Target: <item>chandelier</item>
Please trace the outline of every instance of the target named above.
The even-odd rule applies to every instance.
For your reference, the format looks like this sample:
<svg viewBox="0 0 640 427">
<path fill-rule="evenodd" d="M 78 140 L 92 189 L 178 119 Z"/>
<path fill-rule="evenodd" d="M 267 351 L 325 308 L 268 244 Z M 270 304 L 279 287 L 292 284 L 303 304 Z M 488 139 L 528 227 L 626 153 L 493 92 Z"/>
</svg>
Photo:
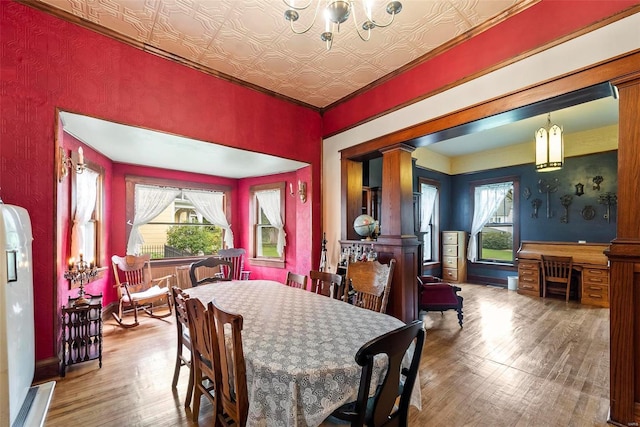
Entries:
<svg viewBox="0 0 640 427">
<path fill-rule="evenodd" d="M 392 1 L 387 4 L 386 9 L 387 14 L 391 15 L 390 19 L 384 24 L 373 19 L 372 8 L 373 10 L 373 0 L 362 0 L 361 6 L 364 19 L 360 25 L 359 23 L 356 11 L 356 1 L 352 0 L 305 0 L 306 4 L 296 4 L 294 0 L 283 0 L 289 9 L 285 11 L 284 15 L 286 20 L 290 21 L 291 30 L 296 34 L 303 34 L 309 31 L 313 27 L 315 23 L 322 5 L 324 24 L 324 31 L 320 35 L 321 40 L 325 42 L 327 50 L 331 49 L 332 44 L 334 37 L 334 32 L 340 32 L 340 25 L 346 21 L 352 15 L 355 29 L 362 40 L 367 42 L 370 38 L 372 29 L 378 27 L 387 27 L 394 21 L 395 15 L 399 13 L 402 9 L 402 4 L 398 1 Z M 312 20 L 308 27 L 301 29 L 295 29 L 294 24 L 300 17 L 298 12 L 308 9 L 314 1 L 317 2 L 314 15 Z"/>
<path fill-rule="evenodd" d="M 547 127 L 542 127 L 536 131 L 535 135 L 536 149 L 536 169 L 540 172 L 547 172 L 562 169 L 564 157 L 563 146 L 563 131 L 561 127 L 555 124 L 551 125 L 550 113 L 548 113 Z"/>
</svg>

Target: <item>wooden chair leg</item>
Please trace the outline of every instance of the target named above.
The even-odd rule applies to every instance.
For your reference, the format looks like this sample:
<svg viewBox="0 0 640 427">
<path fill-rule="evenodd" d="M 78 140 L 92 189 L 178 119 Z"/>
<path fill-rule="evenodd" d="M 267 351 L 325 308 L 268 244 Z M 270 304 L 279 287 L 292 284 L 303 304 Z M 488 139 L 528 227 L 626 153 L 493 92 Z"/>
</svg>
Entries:
<svg viewBox="0 0 640 427">
<path fill-rule="evenodd" d="M 186 408 L 190 406 L 192 397 L 194 392 L 194 374 L 193 369 L 191 363 L 189 366 L 189 380 L 187 388 L 187 393 L 185 399 L 185 408 Z"/>
<path fill-rule="evenodd" d="M 177 348 L 176 361 L 174 369 L 174 373 L 172 383 L 172 388 L 176 388 L 178 380 L 180 368 L 184 365 L 182 358 L 182 344 L 178 342 Z"/>
<path fill-rule="evenodd" d="M 194 384 L 193 398 L 192 421 L 196 422 L 198 421 L 200 406 L 200 402 L 202 394 L 202 391 L 199 386 Z M 197 369 L 194 375 L 194 381 L 202 382 L 202 376 Z"/>
</svg>

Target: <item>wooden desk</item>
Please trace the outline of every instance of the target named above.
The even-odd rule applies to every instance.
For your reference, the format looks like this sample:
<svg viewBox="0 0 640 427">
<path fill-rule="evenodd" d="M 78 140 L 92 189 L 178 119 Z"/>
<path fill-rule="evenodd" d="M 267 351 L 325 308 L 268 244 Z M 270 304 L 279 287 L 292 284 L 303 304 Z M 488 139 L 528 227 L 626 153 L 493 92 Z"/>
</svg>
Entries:
<svg viewBox="0 0 640 427">
<path fill-rule="evenodd" d="M 540 297 L 541 293 L 541 255 L 558 256 L 572 256 L 574 268 L 580 272 L 579 296 L 582 304 L 594 305 L 604 307 L 609 307 L 609 271 L 608 260 L 603 252 L 609 248 L 609 244 L 603 243 L 546 242 L 530 241 L 522 241 L 517 253 L 518 267 L 518 293 Z"/>
</svg>

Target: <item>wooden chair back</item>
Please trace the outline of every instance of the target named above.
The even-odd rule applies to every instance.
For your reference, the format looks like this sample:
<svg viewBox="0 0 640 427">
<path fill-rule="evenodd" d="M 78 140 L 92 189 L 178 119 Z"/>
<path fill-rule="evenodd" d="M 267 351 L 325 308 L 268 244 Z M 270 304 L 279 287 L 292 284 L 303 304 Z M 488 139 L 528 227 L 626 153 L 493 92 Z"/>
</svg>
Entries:
<svg viewBox="0 0 640 427">
<path fill-rule="evenodd" d="M 152 276 L 150 266 L 150 253 L 137 256 L 131 255 L 126 255 L 122 257 L 116 255 L 112 256 L 112 265 L 116 284 L 120 296 L 122 283 L 127 283 L 129 291 L 133 293 L 141 292 L 152 286 Z"/>
<path fill-rule="evenodd" d="M 150 317 L 161 318 L 172 315 L 170 288 L 170 280 L 174 275 L 168 275 L 157 278 L 152 277 L 149 253 L 138 256 L 128 255 L 122 256 L 112 255 L 112 264 L 118 295 L 118 311 L 111 314 L 122 327 L 133 327 L 138 325 L 137 309 L 143 309 Z M 156 303 L 169 308 L 168 312 L 160 315 L 154 313 Z M 125 311 L 134 311 L 134 321 L 128 324 L 123 318 Z"/>
<path fill-rule="evenodd" d="M 221 258 L 231 262 L 234 269 L 233 280 L 248 280 L 250 272 L 245 270 L 244 269 L 244 259 L 246 250 L 242 248 L 231 248 L 227 249 L 219 249 L 218 254 Z"/>
<path fill-rule="evenodd" d="M 214 300 L 207 305 L 215 320 L 220 363 L 220 380 L 219 397 L 221 404 L 222 412 L 218 417 L 218 421 L 224 425 L 230 425 L 223 414 L 228 415 L 238 426 L 245 427 L 247 420 L 249 407 L 246 374 L 246 368 L 242 343 L 243 316 L 228 312 L 216 305 Z"/>
<path fill-rule="evenodd" d="M 221 281 L 227 281 L 232 280 L 234 273 L 233 263 L 218 257 L 209 257 L 202 260 L 195 262 L 190 265 L 189 276 L 193 287 L 204 284 Z M 197 272 L 200 268 L 213 268 L 217 267 L 220 272 L 219 274 L 215 274 L 211 276 L 200 277 Z"/>
<path fill-rule="evenodd" d="M 343 295 L 342 282 L 342 276 L 333 273 L 310 270 L 309 278 L 311 281 L 311 292 L 337 299 L 341 299 Z"/>
<path fill-rule="evenodd" d="M 294 273 L 288 272 L 285 284 L 287 286 L 306 290 L 307 284 L 307 276 Z"/>
<path fill-rule="evenodd" d="M 214 421 L 217 417 L 219 408 L 218 395 L 220 380 L 220 362 L 216 337 L 215 323 L 210 309 L 205 308 L 201 301 L 196 298 L 191 298 L 186 300 L 189 328 L 192 345 L 192 362 L 194 385 L 192 419 L 197 422 L 199 414 L 201 396 L 205 395 L 211 402 L 213 409 Z"/>
<path fill-rule="evenodd" d="M 185 407 L 189 407 L 193 390 L 193 378 L 191 370 L 191 354 L 192 348 L 189 327 L 187 308 L 186 302 L 190 297 L 178 287 L 174 286 L 172 289 L 172 300 L 176 318 L 177 340 L 177 352 L 173 378 L 172 383 L 172 388 L 176 388 L 181 367 L 186 366 L 190 369 L 189 380 L 185 402 Z M 189 356 L 183 353 L 184 347 L 189 351 Z"/>
<path fill-rule="evenodd" d="M 190 278 L 189 273 L 190 269 L 190 265 L 181 265 L 175 267 L 176 286 L 182 289 L 186 289 L 192 287 Z"/>
<path fill-rule="evenodd" d="M 371 310 L 384 313 L 387 305 L 393 274 L 395 263 L 395 259 L 391 259 L 388 265 L 382 264 L 377 261 L 366 261 L 349 263 L 347 267 L 346 280 L 344 297 L 345 301 L 350 301 L 354 305 Z"/>
<path fill-rule="evenodd" d="M 355 355 L 356 362 L 362 367 L 362 372 L 358 395 L 355 405 L 355 410 L 350 413 L 343 413 L 338 410 L 333 416 L 351 421 L 351 426 L 407 426 L 410 401 L 411 394 L 417 377 L 424 340 L 425 333 L 421 321 L 417 320 L 374 339 L 363 345 Z M 380 354 L 386 354 L 388 358 L 388 367 L 384 378 L 375 390 L 372 405 L 369 401 L 372 375 L 374 370 L 374 357 Z M 412 343 L 415 343 L 409 369 L 402 369 L 403 358 Z M 401 375 L 405 377 L 403 384 L 400 380 Z"/>
<path fill-rule="evenodd" d="M 565 295 L 565 300 L 568 301 L 570 296 L 571 277 L 572 275 L 573 261 L 572 257 L 554 256 L 549 256 L 541 255 L 543 279 L 543 297 L 546 297 L 547 293 L 557 293 Z"/>
</svg>

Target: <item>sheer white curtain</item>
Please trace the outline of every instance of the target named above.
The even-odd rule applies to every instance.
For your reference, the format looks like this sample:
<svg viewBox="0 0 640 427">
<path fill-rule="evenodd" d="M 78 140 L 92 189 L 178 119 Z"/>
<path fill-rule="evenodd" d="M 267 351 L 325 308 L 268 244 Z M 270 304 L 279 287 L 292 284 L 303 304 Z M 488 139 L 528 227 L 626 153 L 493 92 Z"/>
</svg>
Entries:
<svg viewBox="0 0 640 427">
<path fill-rule="evenodd" d="M 193 204 L 197 212 L 201 214 L 204 218 L 212 224 L 220 227 L 224 229 L 224 241 L 227 248 L 234 248 L 233 237 L 233 233 L 225 215 L 223 207 L 224 194 L 220 192 L 189 190 L 182 191 Z"/>
<path fill-rule="evenodd" d="M 85 228 L 87 223 L 91 220 L 92 214 L 96 206 L 97 192 L 97 180 L 99 173 L 87 168 L 80 174 L 76 174 L 76 207 L 71 232 L 71 256 L 78 260 L 79 255 L 84 250 L 87 237 Z M 92 260 L 88 259 L 84 260 L 88 262 Z"/>
<path fill-rule="evenodd" d="M 281 215 L 280 190 L 265 190 L 263 191 L 259 191 L 255 193 L 261 208 L 272 226 L 276 227 L 278 229 L 277 250 L 278 254 L 282 256 L 284 247 L 286 244 L 286 234 L 284 230 L 284 224 Z"/>
<path fill-rule="evenodd" d="M 127 254 L 138 254 L 144 241 L 139 229 L 140 226 L 146 224 L 158 215 L 169 206 L 172 201 L 179 195 L 181 190 L 175 188 L 140 185 L 135 185 L 135 199 L 134 218 L 127 246 Z"/>
<path fill-rule="evenodd" d="M 437 187 L 429 185 L 421 184 L 421 213 L 420 232 L 425 232 L 429 231 L 429 223 L 434 211 L 436 196 L 437 198 Z"/>
<path fill-rule="evenodd" d="M 467 258 L 472 262 L 477 261 L 478 253 L 477 236 L 499 206 L 504 200 L 509 191 L 513 187 L 513 182 L 507 182 L 478 186 L 475 188 L 474 201 L 474 212 L 471 230 L 471 235 L 469 241 Z"/>
</svg>

